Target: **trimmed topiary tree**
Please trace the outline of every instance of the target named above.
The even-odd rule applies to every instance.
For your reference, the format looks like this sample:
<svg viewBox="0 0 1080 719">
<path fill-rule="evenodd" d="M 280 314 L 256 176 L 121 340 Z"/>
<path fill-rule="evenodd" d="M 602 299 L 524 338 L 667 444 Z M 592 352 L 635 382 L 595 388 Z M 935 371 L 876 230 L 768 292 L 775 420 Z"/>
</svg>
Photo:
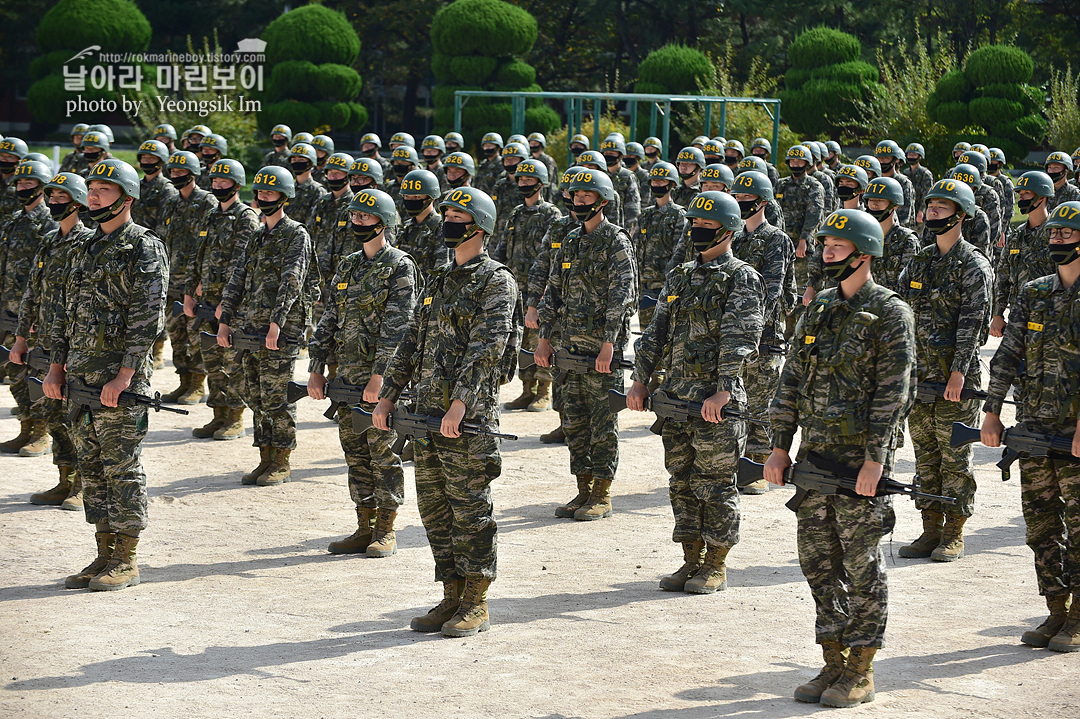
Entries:
<svg viewBox="0 0 1080 719">
<path fill-rule="evenodd" d="M 861 60 L 861 44 L 857 38 L 841 31 L 825 27 L 817 27 L 804 32 L 793 41 L 788 49 L 789 69 L 784 77 L 785 89 L 780 94 L 784 119 L 795 132 L 804 135 L 834 134 L 840 127 L 860 124 L 861 117 L 860 106 L 867 103 L 878 88 L 878 71 L 876 67 Z"/>
<path fill-rule="evenodd" d="M 540 91 L 534 68 L 520 59 L 531 50 L 537 38 L 538 31 L 536 19 L 524 9 L 500 0 L 459 0 L 439 10 L 432 19 L 431 36 L 434 53 L 431 62 L 432 72 L 437 82 L 433 92 L 435 132 L 443 134 L 454 129 L 454 92 L 460 90 L 518 91 Z M 499 131 L 506 135 L 510 128 L 512 110 L 510 101 L 497 99 L 471 98 L 462 110 L 462 132 L 467 144 L 476 143 L 486 131 Z M 558 113 L 538 100 L 528 100 L 525 116 L 525 133 L 538 132 L 548 133 L 562 124 Z"/>
<path fill-rule="evenodd" d="M 707 85 L 713 71 L 712 63 L 705 54 L 694 48 L 672 43 L 650 52 L 638 67 L 638 78 L 634 86 L 634 93 L 670 95 L 674 94 L 693 95 L 699 94 L 701 86 Z M 647 105 L 639 104 L 639 113 L 635 135 L 642 138 L 646 136 L 650 127 L 650 115 Z M 687 110 L 685 105 L 672 107 L 673 124 L 684 125 Z M 673 156 L 686 142 L 674 131 L 670 141 Z"/>
<path fill-rule="evenodd" d="M 1030 56 L 1019 48 L 1003 45 L 990 45 L 978 49 L 968 57 L 963 70 L 952 71 L 941 78 L 927 101 L 927 113 L 933 119 L 959 134 L 972 126 L 982 127 L 986 134 L 981 137 L 964 137 L 969 140 L 979 140 L 992 147 L 1000 147 L 1008 157 L 1024 157 L 1030 148 L 1042 142 L 1046 132 L 1046 122 L 1039 112 L 1042 102 L 1042 92 L 1028 84 L 1033 74 L 1034 64 Z"/>
<path fill-rule="evenodd" d="M 307 131 L 332 129 L 354 131 L 364 127 L 368 118 L 368 111 L 356 101 L 362 87 L 361 77 L 351 66 L 359 55 L 361 45 L 359 37 L 343 14 L 316 3 L 298 8 L 279 17 L 268 25 L 262 36 L 266 43 L 266 60 L 270 71 L 263 108 L 259 115 L 259 127 L 265 132 L 278 123 L 287 124 L 296 131 Z"/>
<path fill-rule="evenodd" d="M 81 95 L 84 100 L 116 100 L 119 104 L 120 90 L 94 90 L 87 73 L 85 90 L 79 92 L 65 90 L 63 71 L 65 61 L 90 45 L 100 45 L 102 53 L 145 52 L 151 38 L 151 27 L 147 19 L 131 0 L 61 0 L 43 16 L 36 33 L 37 46 L 43 54 L 30 63 L 30 73 L 35 82 L 29 87 L 27 100 L 29 109 L 36 121 L 55 124 L 100 119 L 101 112 L 66 115 L 65 101 Z M 78 67 L 85 67 L 88 73 L 98 62 L 95 54 L 67 64 L 70 72 Z M 153 75 L 144 72 L 144 82 L 153 82 Z"/>
</svg>

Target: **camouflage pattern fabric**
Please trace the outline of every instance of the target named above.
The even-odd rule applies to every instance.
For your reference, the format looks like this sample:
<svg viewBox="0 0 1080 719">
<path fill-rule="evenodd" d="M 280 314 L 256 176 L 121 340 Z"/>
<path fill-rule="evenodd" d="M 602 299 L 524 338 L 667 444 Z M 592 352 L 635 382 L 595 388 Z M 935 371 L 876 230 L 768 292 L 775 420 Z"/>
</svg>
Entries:
<svg viewBox="0 0 1080 719">
<path fill-rule="evenodd" d="M 448 262 L 448 251 L 443 240 L 441 216 L 433 210 L 424 220 L 418 222 L 415 218 L 407 216 L 392 244 L 412 256 L 417 265 L 423 278 Z"/>
<path fill-rule="evenodd" d="M 339 198 L 329 191 L 321 197 L 315 208 L 312 223 L 307 226 L 312 242 L 323 285 L 321 289 L 323 298 L 329 295 L 331 285 L 326 285 L 334 276 L 338 262 L 344 257 L 359 249 L 354 242 L 350 219 L 347 208 L 353 197 L 352 191 L 346 188 Z"/>
<path fill-rule="evenodd" d="M 632 171 L 638 185 L 638 192 L 640 201 L 639 206 L 642 213 L 647 208 L 655 205 L 655 199 L 651 192 L 650 172 L 640 164 Z"/>
<path fill-rule="evenodd" d="M 68 172 L 76 174 L 81 174 L 88 166 L 88 162 L 80 151 L 73 150 L 65 156 L 61 163 L 59 172 Z"/>
<path fill-rule="evenodd" d="M 913 218 L 921 212 L 925 212 L 925 201 L 926 195 L 932 187 L 934 182 L 934 177 L 930 170 L 920 164 L 916 167 L 907 166 L 902 169 L 901 173 L 911 182 L 914 193 Z M 922 226 L 920 222 L 919 226 L 920 230 Z"/>
<path fill-rule="evenodd" d="M 997 193 L 991 185 L 984 183 L 981 187 L 975 191 L 976 204 L 985 213 L 989 223 L 989 244 L 992 245 L 996 243 L 1002 232 L 1002 212 L 999 198 Z"/>
<path fill-rule="evenodd" d="M 132 221 L 156 232 L 161 232 L 163 220 L 162 212 L 164 207 L 174 198 L 178 195 L 178 191 L 164 175 L 164 171 L 159 171 L 156 177 L 150 180 L 143 178 L 140 182 L 140 198 L 133 202 L 131 210 Z"/>
<path fill-rule="evenodd" d="M 685 208 L 701 191 L 699 184 L 697 182 L 688 186 L 683 182 L 679 182 L 671 193 L 671 201 Z"/>
<path fill-rule="evenodd" d="M 796 283 L 798 287 L 819 286 L 813 283 L 818 278 L 810 277 L 808 259 L 814 256 L 816 245 L 815 234 L 825 219 L 826 194 L 822 184 L 812 177 L 804 176 L 796 180 L 793 176 L 782 178 L 776 188 L 774 198 L 780 203 L 784 220 L 784 228 L 797 250 L 800 240 L 806 240 L 806 251 L 804 257 L 795 259 L 795 269 Z"/>
<path fill-rule="evenodd" d="M 1026 284 L 1035 279 L 1056 273 L 1056 266 L 1049 256 L 1048 231 L 1044 224 L 1032 227 L 1029 222 L 1024 222 L 1010 231 L 998 263 L 994 291 L 994 311 L 996 315 L 1004 316 L 1007 309 L 1015 307 Z"/>
<path fill-rule="evenodd" d="M 1026 543 L 1033 552 L 1036 576 L 1040 595 L 1055 596 L 1080 593 L 1080 502 L 1080 465 L 1052 460 L 1023 457 L 1019 459 L 1022 508 L 1026 526 Z M 1067 430 L 1060 425 L 1047 430 L 1061 435 Z"/>
<path fill-rule="evenodd" d="M 490 194 L 496 208 L 496 216 L 495 231 L 490 239 L 491 246 L 496 247 L 503 241 L 510 213 L 518 205 L 523 201 L 515 179 L 505 172 L 495 183 Z"/>
<path fill-rule="evenodd" d="M 635 232 L 641 212 L 641 198 L 637 178 L 630 170 L 620 164 L 616 172 L 608 173 L 620 201 L 619 203 L 622 209 L 621 220 L 618 224 L 626 229 L 632 236 Z"/>
<path fill-rule="evenodd" d="M 635 256 L 640 276 L 640 297 L 646 294 L 655 295 L 662 289 L 667 278 L 668 268 L 673 265 L 676 254 L 676 247 L 683 241 L 687 231 L 684 207 L 669 201 L 663 206 L 653 205 L 645 209 L 641 214 L 638 233 L 634 235 Z M 656 306 L 639 309 L 639 323 L 643 330 L 650 323 Z"/>
<path fill-rule="evenodd" d="M 525 306 L 538 308 L 545 291 L 550 273 L 552 252 L 559 251 L 569 232 L 581 225 L 571 215 L 563 215 L 553 220 L 550 225 L 541 244 L 541 250 L 529 271 L 529 280 L 524 299 Z"/>
<path fill-rule="evenodd" d="M 1080 187 L 1074 186 L 1065 181 L 1062 186 L 1056 189 L 1054 197 L 1049 199 L 1047 203 L 1047 212 L 1049 216 L 1060 203 L 1071 201 L 1080 201 Z"/>
<path fill-rule="evenodd" d="M 328 194 L 326 189 L 312 178 L 303 183 L 296 182 L 295 197 L 287 200 L 285 206 L 285 210 L 289 217 L 310 228 L 316 216 L 316 209 L 321 198 Z"/>
<path fill-rule="evenodd" d="M 273 149 L 267 152 L 263 157 L 260 167 L 274 166 L 278 166 L 289 169 L 288 159 L 289 153 L 288 148 L 284 148 L 280 151 Z"/>
<path fill-rule="evenodd" d="M 21 210 L 21 204 L 16 193 L 15 181 L 12 175 L 5 180 L 4 176 L 0 176 L 0 231 L 2 231 L 7 222 L 9 222 L 17 212 Z"/>
<path fill-rule="evenodd" d="M 836 210 L 839 206 L 839 199 L 836 192 L 835 183 L 835 179 L 821 170 L 817 170 L 808 174 L 819 182 L 824 193 L 824 212 L 825 216 Z"/>
<path fill-rule="evenodd" d="M 994 179 L 997 183 L 997 190 L 1001 205 L 1002 229 L 1007 233 L 1014 213 L 1016 197 L 1015 186 L 1011 178 L 1008 174 L 999 171 L 999 175 L 988 175 L 988 178 Z"/>
<path fill-rule="evenodd" d="M 497 152 L 494 156 L 486 160 L 482 160 L 471 183 L 472 186 L 484 191 L 491 195 L 496 183 L 504 173 L 501 157 Z"/>
<path fill-rule="evenodd" d="M 900 184 L 905 202 L 896 208 L 896 223 L 906 228 L 913 230 L 916 224 L 915 219 L 920 205 L 916 205 L 916 194 L 914 186 L 912 182 L 903 172 L 899 172 L 894 169 L 893 173 L 889 176 Z"/>
</svg>

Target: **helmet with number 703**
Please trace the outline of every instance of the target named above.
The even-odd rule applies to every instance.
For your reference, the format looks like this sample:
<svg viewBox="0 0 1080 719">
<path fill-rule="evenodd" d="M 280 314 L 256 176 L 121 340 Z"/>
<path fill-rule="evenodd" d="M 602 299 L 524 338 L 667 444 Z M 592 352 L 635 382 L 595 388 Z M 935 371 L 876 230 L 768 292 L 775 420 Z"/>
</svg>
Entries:
<svg viewBox="0 0 1080 719">
<path fill-rule="evenodd" d="M 883 233 L 879 222 L 872 216 L 864 211 L 853 209 L 841 209 L 831 213 L 818 231 L 816 236 L 820 238 L 829 236 L 851 241 L 854 245 L 857 252 L 879 258 L 883 256 Z"/>
</svg>

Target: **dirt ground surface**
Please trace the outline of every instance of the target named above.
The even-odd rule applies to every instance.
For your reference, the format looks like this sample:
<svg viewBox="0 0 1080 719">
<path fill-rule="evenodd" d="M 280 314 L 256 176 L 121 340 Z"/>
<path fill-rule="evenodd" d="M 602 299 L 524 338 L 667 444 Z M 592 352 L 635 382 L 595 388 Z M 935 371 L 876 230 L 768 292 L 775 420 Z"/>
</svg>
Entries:
<svg viewBox="0 0 1080 719">
<path fill-rule="evenodd" d="M 406 467 L 407 501 L 398 518 L 399 553 L 387 559 L 329 555 L 325 545 L 356 528 L 335 426 L 321 416 L 326 403 L 302 400 L 292 482 L 276 488 L 242 487 L 238 478 L 259 460 L 249 438 L 231 443 L 191 439 L 190 428 L 207 422 L 212 412 L 202 404 L 188 417 L 155 413 L 144 449 L 150 496 L 150 525 L 138 548 L 143 584 L 114 594 L 64 590 L 63 579 L 92 560 L 94 532 L 79 513 L 32 506 L 27 497 L 56 483 L 49 458 L 0 457 L 5 477 L 0 488 L 0 717 L 549 717 L 692 719 L 741 716 L 759 719 L 808 716 L 836 710 L 793 702 L 792 690 L 817 672 L 821 659 L 813 634 L 813 603 L 797 562 L 794 515 L 784 507 L 790 489 L 742 499 L 741 543 L 729 555 L 728 591 L 702 596 L 660 591 L 657 580 L 681 564 L 680 548 L 670 541 L 672 524 L 661 440 L 647 431 L 652 415 L 622 413 L 621 453 L 612 518 L 590 524 L 554 518 L 552 510 L 575 494 L 565 446 L 544 446 L 535 438 L 555 425 L 555 413 L 504 413 L 503 428 L 522 437 L 503 444 L 504 470 L 493 490 L 499 529 L 499 575 L 490 592 L 491 631 L 465 640 L 410 632 L 409 618 L 424 613 L 442 597 L 416 506 L 412 464 Z M 1018 478 L 1002 483 L 994 450 L 978 446 L 978 510 L 967 526 L 967 557 L 951 565 L 899 558 L 895 551 L 921 531 L 912 501 L 897 497 L 897 529 L 886 550 L 891 592 L 886 646 L 876 660 L 877 700 L 843 715 L 884 717 L 1080 717 L 1080 657 L 1022 646 L 1018 636 L 1044 618 L 1020 511 Z M 7 391 L 0 399 L 0 436 L 18 433 Z M 910 440 L 897 466 L 897 478 L 910 482 L 914 467 Z M 153 377 L 156 389 L 170 390 L 176 380 L 170 366 Z M 507 400 L 521 387 L 516 380 L 502 391 Z"/>
</svg>

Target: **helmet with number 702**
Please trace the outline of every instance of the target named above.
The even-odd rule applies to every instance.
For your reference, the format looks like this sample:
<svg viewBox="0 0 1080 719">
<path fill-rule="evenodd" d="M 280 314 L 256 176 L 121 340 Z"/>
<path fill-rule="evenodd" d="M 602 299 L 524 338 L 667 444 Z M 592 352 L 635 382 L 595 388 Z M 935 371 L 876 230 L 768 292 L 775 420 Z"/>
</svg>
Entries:
<svg viewBox="0 0 1080 719">
<path fill-rule="evenodd" d="M 490 236 L 495 230 L 496 207 L 488 194 L 476 188 L 468 187 L 463 187 L 448 192 L 438 206 L 440 212 L 444 214 L 447 209 L 458 209 L 468 214 L 473 218 L 474 224 Z"/>
</svg>

